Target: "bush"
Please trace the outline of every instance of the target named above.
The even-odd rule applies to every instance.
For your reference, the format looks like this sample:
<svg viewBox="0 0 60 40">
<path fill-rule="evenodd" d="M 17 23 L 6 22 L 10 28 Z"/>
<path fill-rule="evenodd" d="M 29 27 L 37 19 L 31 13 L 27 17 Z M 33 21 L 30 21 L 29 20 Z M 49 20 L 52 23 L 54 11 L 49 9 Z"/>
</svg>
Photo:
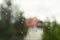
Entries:
<svg viewBox="0 0 60 40">
<path fill-rule="evenodd" d="M 59 25 L 55 19 L 53 22 L 48 21 L 44 22 L 43 29 L 44 33 L 43 36 L 43 40 L 60 40 L 60 23 Z"/>
</svg>

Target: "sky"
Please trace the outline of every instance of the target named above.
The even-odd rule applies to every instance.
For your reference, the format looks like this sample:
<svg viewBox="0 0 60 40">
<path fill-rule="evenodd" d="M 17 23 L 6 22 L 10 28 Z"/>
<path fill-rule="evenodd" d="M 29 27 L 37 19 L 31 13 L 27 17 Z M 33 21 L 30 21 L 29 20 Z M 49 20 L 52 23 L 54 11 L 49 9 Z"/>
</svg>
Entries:
<svg viewBox="0 0 60 40">
<path fill-rule="evenodd" d="M 43 20 L 47 19 L 47 17 L 51 19 L 52 20 L 54 16 L 59 23 L 60 21 L 60 0 L 12 0 L 12 2 L 13 4 L 18 6 L 20 10 L 22 10 L 23 11 L 26 18 L 32 17 L 36 16 L 38 19 Z M 2 0 L 0 0 L 0 3 L 2 3 Z"/>
</svg>

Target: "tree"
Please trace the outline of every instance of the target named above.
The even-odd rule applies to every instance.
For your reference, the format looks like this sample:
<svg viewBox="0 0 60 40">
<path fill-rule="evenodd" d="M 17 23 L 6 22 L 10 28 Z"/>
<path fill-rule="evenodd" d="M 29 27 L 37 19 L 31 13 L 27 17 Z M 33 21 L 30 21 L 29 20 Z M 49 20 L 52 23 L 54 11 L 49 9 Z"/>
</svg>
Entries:
<svg viewBox="0 0 60 40">
<path fill-rule="evenodd" d="M 20 16 L 19 21 L 16 21 L 15 26 L 17 31 L 17 35 L 16 35 L 18 39 L 19 40 L 24 40 L 25 35 L 26 37 L 27 32 L 27 28 L 25 24 L 25 17 L 23 17 L 23 13 L 20 13 Z"/>
<path fill-rule="evenodd" d="M 15 32 L 11 30 L 14 30 L 12 25 L 10 21 L 11 19 L 11 11 L 12 13 L 11 8 L 11 1 L 7 1 L 9 2 L 6 2 L 6 6 L 5 8 L 2 4 L 1 7 L 1 11 L 0 12 L 1 16 L 0 25 L 0 36 L 1 40 L 8 40 L 13 36 L 13 32 Z"/>
<path fill-rule="evenodd" d="M 53 22 L 48 21 L 44 22 L 43 29 L 44 31 L 43 40 L 60 40 L 60 23 L 59 25 L 55 19 Z"/>
<path fill-rule="evenodd" d="M 12 14 L 11 16 L 12 10 L 11 6 L 12 8 L 11 0 L 5 0 L 6 4 L 6 6 L 5 8 L 2 4 L 1 6 L 0 10 L 1 8 L 0 14 L 1 18 L 0 23 L 0 40 L 22 40 L 24 36 L 25 36 L 27 32 L 27 28 L 25 26 L 25 17 L 23 17 L 23 13 L 20 12 L 20 17 L 18 22 L 17 20 L 14 24 L 12 23 L 11 22 Z M 19 13 L 19 12 L 18 11 L 18 13 Z"/>
</svg>

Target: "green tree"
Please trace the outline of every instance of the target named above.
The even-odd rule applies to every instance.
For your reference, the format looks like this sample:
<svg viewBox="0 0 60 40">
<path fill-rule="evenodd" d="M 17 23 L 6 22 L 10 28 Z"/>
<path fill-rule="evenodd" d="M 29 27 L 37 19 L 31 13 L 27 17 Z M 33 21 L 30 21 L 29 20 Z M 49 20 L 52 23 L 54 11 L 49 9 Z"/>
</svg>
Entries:
<svg viewBox="0 0 60 40">
<path fill-rule="evenodd" d="M 23 40 L 27 33 L 27 27 L 25 25 L 25 16 L 24 18 L 23 13 L 20 13 L 20 16 L 19 21 L 16 21 L 15 26 L 17 31 L 17 35 L 16 35 L 18 39 L 19 40 Z"/>
<path fill-rule="evenodd" d="M 23 40 L 23 39 L 27 32 L 27 28 L 25 26 L 25 16 L 24 18 L 23 13 L 20 12 L 20 17 L 18 22 L 17 20 L 14 24 L 12 23 L 11 22 L 12 14 L 11 16 L 12 12 L 12 8 L 10 7 L 12 7 L 11 0 L 5 0 L 6 4 L 6 6 L 5 8 L 2 4 L 1 6 L 0 10 L 1 8 L 0 15 L 1 16 L 0 23 L 0 40 Z M 18 11 L 18 13 L 19 13 L 19 12 Z"/>
<path fill-rule="evenodd" d="M 48 21 L 44 22 L 43 29 L 44 31 L 43 40 L 60 40 L 60 23 L 59 25 L 55 19 L 53 22 Z"/>
</svg>

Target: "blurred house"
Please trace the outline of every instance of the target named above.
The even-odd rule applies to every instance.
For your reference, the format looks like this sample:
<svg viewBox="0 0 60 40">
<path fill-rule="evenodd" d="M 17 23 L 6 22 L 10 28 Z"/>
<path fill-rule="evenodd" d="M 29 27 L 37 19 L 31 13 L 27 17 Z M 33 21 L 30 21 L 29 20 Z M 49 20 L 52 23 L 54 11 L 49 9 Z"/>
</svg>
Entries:
<svg viewBox="0 0 60 40">
<path fill-rule="evenodd" d="M 43 31 L 42 26 L 43 22 L 40 20 L 39 20 L 35 17 L 33 18 L 26 19 L 26 26 L 28 27 L 28 31 L 26 37 L 25 36 L 24 40 L 42 40 Z"/>
<path fill-rule="evenodd" d="M 36 25 L 36 24 L 38 20 L 35 16 L 34 18 L 32 18 L 26 19 L 26 25 L 27 27 L 31 27 L 35 25 Z"/>
<path fill-rule="evenodd" d="M 27 27 L 31 27 L 35 25 L 35 26 L 40 27 L 42 27 L 43 22 L 40 20 L 38 20 L 35 16 L 34 18 L 30 18 L 26 19 L 26 25 Z"/>
</svg>

